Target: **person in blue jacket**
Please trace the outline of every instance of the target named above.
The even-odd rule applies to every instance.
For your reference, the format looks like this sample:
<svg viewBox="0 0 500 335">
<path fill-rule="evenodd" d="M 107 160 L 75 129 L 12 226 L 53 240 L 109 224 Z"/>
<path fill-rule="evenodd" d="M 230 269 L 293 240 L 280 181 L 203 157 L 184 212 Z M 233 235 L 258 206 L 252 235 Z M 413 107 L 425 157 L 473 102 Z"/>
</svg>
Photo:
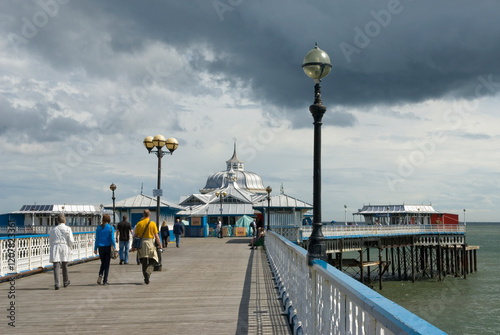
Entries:
<svg viewBox="0 0 500 335">
<path fill-rule="evenodd" d="M 184 231 L 184 226 L 180 221 L 180 219 L 177 219 L 175 223 L 174 222 L 173 232 L 175 236 L 176 242 L 176 247 L 179 248 L 180 240 L 180 238 L 182 234 Z"/>
<path fill-rule="evenodd" d="M 107 214 L 103 214 L 102 224 L 97 227 L 96 231 L 94 251 L 95 254 L 99 253 L 101 264 L 97 281 L 97 285 L 98 284 L 108 285 L 108 278 L 111 255 L 111 245 L 116 249 L 115 240 L 115 234 L 114 227 L 110 225 L 110 216 Z"/>
</svg>

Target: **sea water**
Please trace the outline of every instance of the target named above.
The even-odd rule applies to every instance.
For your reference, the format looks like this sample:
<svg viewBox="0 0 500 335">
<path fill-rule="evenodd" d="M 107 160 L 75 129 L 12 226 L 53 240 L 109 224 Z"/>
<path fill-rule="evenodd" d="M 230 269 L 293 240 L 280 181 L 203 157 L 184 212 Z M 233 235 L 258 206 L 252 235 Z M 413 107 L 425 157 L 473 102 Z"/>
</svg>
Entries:
<svg viewBox="0 0 500 335">
<path fill-rule="evenodd" d="M 385 281 L 382 290 L 378 290 L 378 285 L 374 285 L 379 293 L 427 321 L 450 335 L 461 335 L 472 334 L 477 335 L 500 334 L 500 223 L 468 223 L 466 227 L 466 244 L 480 246 L 477 252 L 477 272 L 469 273 L 466 279 L 447 276 L 440 282 L 436 279 L 421 279 L 417 282 Z"/>
</svg>

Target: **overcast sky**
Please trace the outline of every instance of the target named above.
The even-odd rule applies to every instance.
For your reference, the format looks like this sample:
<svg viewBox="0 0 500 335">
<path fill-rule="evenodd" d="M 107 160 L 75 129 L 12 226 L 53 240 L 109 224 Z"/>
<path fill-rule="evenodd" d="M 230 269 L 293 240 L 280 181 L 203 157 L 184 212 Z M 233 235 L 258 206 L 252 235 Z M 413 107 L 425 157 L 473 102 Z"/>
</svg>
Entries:
<svg viewBox="0 0 500 335">
<path fill-rule="evenodd" d="M 156 188 L 157 158 L 143 147 L 144 136 L 160 134 L 179 139 L 179 150 L 162 160 L 162 186 L 165 199 L 173 202 L 204 187 L 208 175 L 225 169 L 225 161 L 232 156 L 234 138 L 246 170 L 257 173 L 278 195 L 281 184 L 287 194 L 312 204 L 313 120 L 308 108 L 314 99 L 314 83 L 300 68 L 304 57 L 316 44 L 331 56 L 332 73 L 322 81 L 322 99 L 327 108 L 322 127 L 322 220 L 352 220 L 352 214 L 365 204 L 432 204 L 436 210 L 458 214 L 468 221 L 499 221 L 500 118 L 498 108 L 500 100 L 500 2 L 491 0 L 394 1 L 261 0 L 97 1 L 37 0 L 31 1 L 0 1 L 0 214 L 16 210 L 25 204 L 111 204 L 110 184 L 115 182 L 117 201 L 140 193 L 142 184 L 146 195 Z"/>
</svg>

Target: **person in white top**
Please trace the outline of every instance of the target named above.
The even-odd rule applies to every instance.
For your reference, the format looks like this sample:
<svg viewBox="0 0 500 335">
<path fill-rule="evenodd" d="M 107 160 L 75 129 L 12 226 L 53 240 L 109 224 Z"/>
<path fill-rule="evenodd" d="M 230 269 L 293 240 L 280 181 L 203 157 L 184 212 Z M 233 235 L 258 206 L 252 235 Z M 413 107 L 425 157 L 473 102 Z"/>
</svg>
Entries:
<svg viewBox="0 0 500 335">
<path fill-rule="evenodd" d="M 218 238 L 222 238 L 223 237 L 222 234 L 222 223 L 220 219 L 219 220 L 216 227 L 217 236 Z"/>
<path fill-rule="evenodd" d="M 73 234 L 71 228 L 65 225 L 66 219 L 64 214 L 60 214 L 57 219 L 58 223 L 50 232 L 49 238 L 50 248 L 50 262 L 53 263 L 54 280 L 55 284 L 55 290 L 59 290 L 60 276 L 60 270 L 62 267 L 63 281 L 63 286 L 67 287 L 70 283 L 68 271 L 68 263 L 71 258 L 71 252 L 74 242 Z"/>
</svg>

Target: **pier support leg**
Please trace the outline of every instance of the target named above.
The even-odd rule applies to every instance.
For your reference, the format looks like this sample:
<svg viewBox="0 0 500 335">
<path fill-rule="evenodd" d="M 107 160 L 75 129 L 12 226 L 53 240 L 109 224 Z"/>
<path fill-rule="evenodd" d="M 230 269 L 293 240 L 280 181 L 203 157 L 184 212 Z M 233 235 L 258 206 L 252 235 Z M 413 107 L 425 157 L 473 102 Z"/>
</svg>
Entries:
<svg viewBox="0 0 500 335">
<path fill-rule="evenodd" d="M 394 278 L 395 274 L 395 262 L 394 253 L 394 249 L 395 248 L 391 247 L 391 261 L 392 275 Z"/>
<path fill-rule="evenodd" d="M 406 247 L 402 247 L 403 255 L 403 270 L 406 281 L 408 278 L 407 264 L 406 251 Z"/>
<path fill-rule="evenodd" d="M 383 272 L 382 267 L 382 250 L 383 249 L 379 248 L 379 289 L 382 290 L 382 276 Z"/>
<path fill-rule="evenodd" d="M 426 266 L 426 262 L 425 247 L 420 246 L 422 247 L 418 248 L 420 249 L 420 270 L 423 276 L 425 277 L 426 272 L 425 270 Z"/>
<path fill-rule="evenodd" d="M 477 256 L 475 248 L 473 251 L 474 263 L 474 271 L 477 272 Z"/>
<path fill-rule="evenodd" d="M 364 275 L 363 258 L 363 248 L 361 248 L 360 252 L 359 250 L 360 256 L 360 279 L 361 283 L 364 283 Z"/>
<path fill-rule="evenodd" d="M 462 247 L 462 259 L 463 265 L 462 263 L 463 271 L 463 276 L 465 280 L 467 276 L 467 268 L 468 270 L 467 261 L 466 248 L 466 244 L 463 244 Z"/>
<path fill-rule="evenodd" d="M 340 247 L 339 264 L 339 270 L 342 271 L 343 271 L 343 263 L 342 265 L 343 261 L 343 240 L 340 240 Z"/>
<path fill-rule="evenodd" d="M 469 273 L 472 273 L 473 271 L 473 264 L 474 266 L 473 257 L 472 250 L 468 250 L 467 252 L 469 257 Z"/>
<path fill-rule="evenodd" d="M 342 262 L 343 262 L 342 256 L 342 252 L 337 252 L 336 254 L 336 258 L 337 268 L 338 270 L 343 271 L 343 266 Z"/>
<path fill-rule="evenodd" d="M 400 247 L 397 247 L 398 266 L 398 270 L 399 280 L 402 280 L 402 275 L 401 260 L 401 256 Z"/>
<path fill-rule="evenodd" d="M 446 264 L 445 265 L 445 275 L 450 274 L 451 270 L 450 267 L 449 250 L 450 252 L 449 248 L 446 248 L 445 251 Z"/>
<path fill-rule="evenodd" d="M 416 261 L 415 252 L 414 248 L 415 249 L 414 245 L 411 245 L 411 268 L 412 282 L 415 282 L 415 265 Z"/>
<path fill-rule="evenodd" d="M 442 255 L 441 246 L 438 244 L 436 252 L 437 252 L 436 259 L 437 263 L 438 279 L 440 281 L 442 281 L 442 266 L 443 264 L 442 259 Z"/>
<path fill-rule="evenodd" d="M 371 270 L 369 265 L 367 268 L 367 275 L 368 281 L 370 284 L 371 280 Z M 367 254 L 367 262 L 368 262 L 372 261 L 370 259 L 370 248 L 368 247 L 366 248 Z"/>
<path fill-rule="evenodd" d="M 436 275 L 434 274 L 433 261 L 433 246 L 429 246 L 427 250 L 428 250 L 429 260 L 429 277 L 432 278 Z"/>
</svg>

